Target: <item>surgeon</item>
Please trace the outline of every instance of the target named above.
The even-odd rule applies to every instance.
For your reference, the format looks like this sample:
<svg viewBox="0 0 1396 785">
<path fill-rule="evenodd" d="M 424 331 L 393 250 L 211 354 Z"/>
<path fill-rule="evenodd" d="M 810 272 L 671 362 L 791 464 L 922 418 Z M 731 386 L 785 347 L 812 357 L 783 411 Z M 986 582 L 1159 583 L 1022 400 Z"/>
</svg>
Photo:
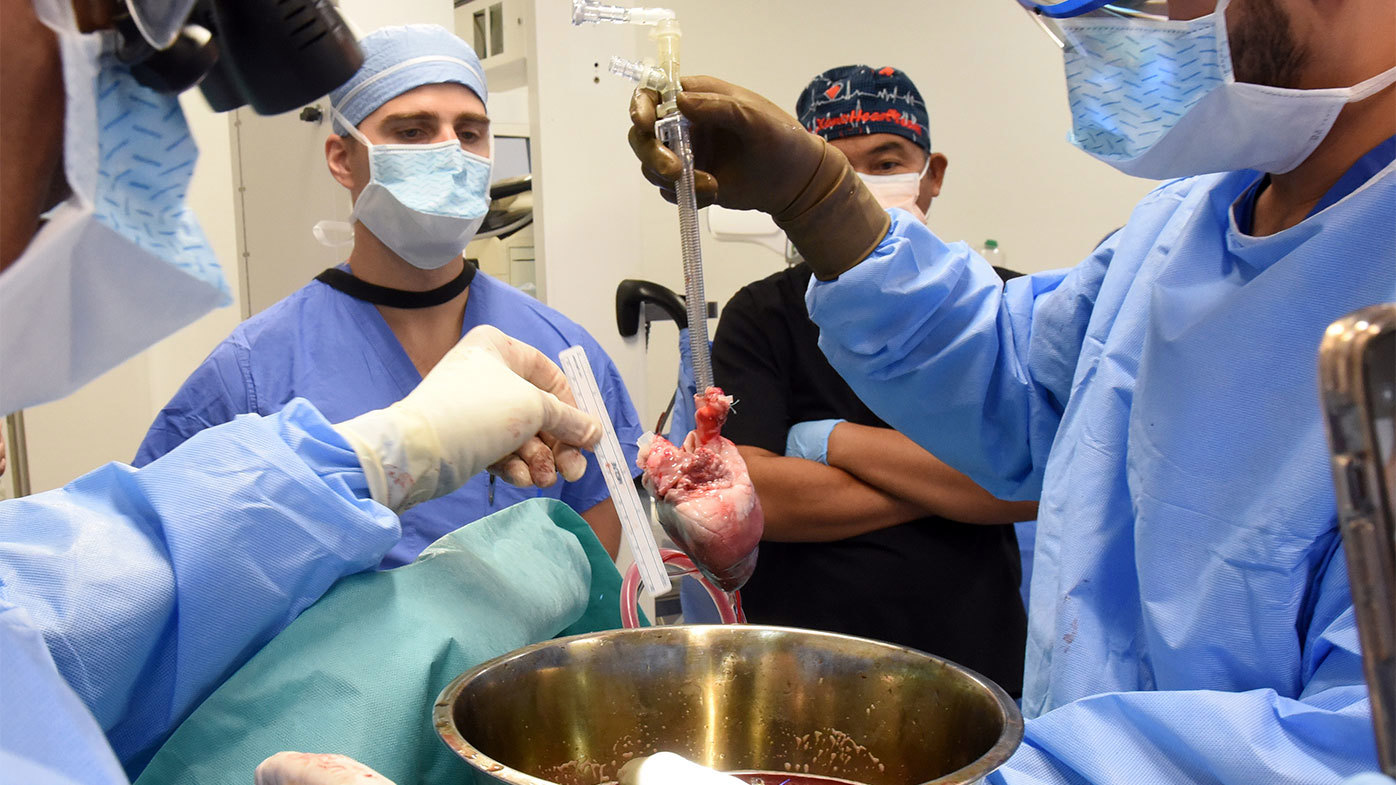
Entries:
<svg viewBox="0 0 1396 785">
<path fill-rule="evenodd" d="M 1021 748 L 992 783 L 1334 783 L 1376 766 L 1373 734 L 1317 391 L 1316 351 L 1327 324 L 1359 307 L 1396 299 L 1396 7 L 1390 0 L 1178 0 L 1113 7 L 1094 0 L 1025 6 L 1063 48 L 1076 147 L 1128 173 L 1166 181 L 1139 203 L 1128 223 L 1076 267 L 999 282 L 990 266 L 962 243 L 945 243 L 904 211 L 883 211 L 839 152 L 759 95 L 710 77 L 688 78 L 678 106 L 692 124 L 705 201 L 771 213 L 815 272 L 805 300 L 827 358 L 878 415 L 1001 498 L 1041 498 L 1023 702 L 1027 731 Z M 653 138 L 654 96 L 641 93 L 632 105 L 631 141 L 650 180 L 670 190 L 679 165 Z"/>
<path fill-rule="evenodd" d="M 0 781 L 30 785 L 126 783 L 191 709 L 340 577 L 375 566 L 400 538 L 399 512 L 453 491 L 487 466 L 517 481 L 553 483 L 557 471 L 574 480 L 586 466 L 580 451 L 599 438 L 600 424 L 569 405 L 572 396 L 559 370 L 537 350 L 487 327 L 472 332 L 450 349 L 412 393 L 388 406 L 337 423 L 301 399 L 274 416 L 250 416 L 207 430 L 143 469 L 112 463 L 55 490 L 0 505 Z M 68 0 L 0 0 L 0 342 L 0 414 L 59 397 L 227 298 L 220 270 L 183 196 L 197 156 L 176 97 L 136 83 L 135 72 L 116 58 L 117 45 L 162 47 L 181 26 L 193 3 L 146 2 L 69 4 Z M 334 35 L 348 35 L 334 12 L 316 5 L 307 15 Z M 305 73 L 288 69 L 282 81 L 303 84 Z M 258 58 L 295 54 L 263 48 Z"/>
<path fill-rule="evenodd" d="M 295 398 L 304 398 L 332 420 L 342 420 L 385 406 L 410 392 L 456 342 L 477 325 L 491 325 L 540 349 L 552 359 L 569 346 L 583 345 L 630 466 L 634 466 L 641 425 L 616 366 L 582 327 L 537 300 L 480 272 L 461 255 L 488 211 L 492 153 L 487 89 L 477 54 L 461 38 L 434 24 L 383 27 L 359 41 L 366 59 L 356 75 L 330 94 L 335 131 L 324 143 L 328 171 L 354 198 L 353 247 L 346 261 L 237 327 L 192 374 L 151 425 L 134 462 L 141 467 L 202 430 L 245 413 L 273 414 Z M 544 488 L 513 487 L 482 471 L 453 493 L 410 509 L 402 517 L 403 538 L 384 556 L 383 568 L 411 562 L 427 545 L 463 525 L 538 494 L 561 499 L 586 519 L 614 558 L 620 544 L 620 523 L 600 470 Z"/>
<path fill-rule="evenodd" d="M 715 383 L 738 399 L 722 431 L 740 450 L 761 500 L 765 526 L 756 570 L 742 590 L 743 609 L 752 622 L 830 631 L 883 640 L 951 659 L 991 678 L 1013 696 L 1020 695 L 1026 627 L 1018 550 L 1012 523 L 1036 516 L 1033 502 L 1000 502 L 878 419 L 838 375 L 818 348 L 818 329 L 810 320 L 802 298 L 813 273 L 802 263 L 741 287 L 724 306 L 711 349 Z M 842 152 L 883 207 L 903 209 L 922 220 L 939 193 L 948 158 L 932 149 L 929 112 L 919 90 L 905 72 L 890 66 L 847 65 L 821 71 L 801 90 L 795 106 L 801 124 Z M 958 594 L 969 601 L 927 604 L 925 597 Z"/>
</svg>

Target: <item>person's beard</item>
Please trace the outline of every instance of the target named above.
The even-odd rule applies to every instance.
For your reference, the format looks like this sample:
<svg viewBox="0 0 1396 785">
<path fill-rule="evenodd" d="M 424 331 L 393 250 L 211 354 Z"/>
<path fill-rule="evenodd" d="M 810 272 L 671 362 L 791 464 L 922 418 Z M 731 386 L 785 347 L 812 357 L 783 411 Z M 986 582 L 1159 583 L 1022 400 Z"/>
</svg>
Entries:
<svg viewBox="0 0 1396 785">
<path fill-rule="evenodd" d="M 1301 74 L 1308 58 L 1308 52 L 1296 41 L 1289 17 L 1276 0 L 1235 0 L 1228 8 L 1228 34 L 1235 78 L 1237 82 L 1284 88 L 1298 88 Z"/>
</svg>

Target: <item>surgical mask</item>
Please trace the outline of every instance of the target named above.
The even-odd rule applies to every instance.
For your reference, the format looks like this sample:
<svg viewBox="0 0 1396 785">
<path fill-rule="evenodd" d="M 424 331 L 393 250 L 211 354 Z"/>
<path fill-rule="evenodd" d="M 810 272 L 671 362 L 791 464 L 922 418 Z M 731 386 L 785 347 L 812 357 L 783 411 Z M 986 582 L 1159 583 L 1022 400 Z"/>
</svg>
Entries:
<svg viewBox="0 0 1396 785">
<path fill-rule="evenodd" d="M 0 415 L 62 397 L 212 309 L 232 302 L 228 287 L 213 251 L 185 200 L 198 153 L 176 98 L 140 86 L 128 70 L 103 51 L 103 36 L 78 32 L 69 0 L 34 0 L 37 16 L 57 34 L 65 89 L 64 170 L 72 195 L 46 215 L 44 224 L 19 258 L 0 275 Z"/>
<path fill-rule="evenodd" d="M 371 180 L 358 197 L 351 215 L 391 250 L 418 269 L 437 269 L 459 257 L 482 223 L 489 207 L 489 190 L 493 160 L 465 151 L 456 140 L 432 144 L 374 144 L 335 110 L 331 110 L 340 123 L 356 139 L 368 148 Z M 324 243 L 328 227 L 322 225 L 316 233 Z"/>
<path fill-rule="evenodd" d="M 930 157 L 928 152 L 925 164 L 919 174 L 909 173 L 886 175 L 867 174 L 859 172 L 858 175 L 877 201 L 884 209 L 901 208 L 913 213 L 924 224 L 926 216 L 917 203 L 922 183 L 929 169 Z"/>
<path fill-rule="evenodd" d="M 1234 76 L 1225 19 L 1228 0 L 1219 0 L 1215 13 L 1190 21 L 1086 17 L 1054 20 L 1065 47 L 1066 76 L 1073 119 L 1072 144 L 1129 175 L 1158 179 L 1248 169 L 1274 173 L 1290 172 L 1309 157 L 1326 136 L 1347 103 L 1365 99 L 1396 81 L 1396 67 L 1350 88 L 1296 89 L 1238 83 Z"/>
</svg>

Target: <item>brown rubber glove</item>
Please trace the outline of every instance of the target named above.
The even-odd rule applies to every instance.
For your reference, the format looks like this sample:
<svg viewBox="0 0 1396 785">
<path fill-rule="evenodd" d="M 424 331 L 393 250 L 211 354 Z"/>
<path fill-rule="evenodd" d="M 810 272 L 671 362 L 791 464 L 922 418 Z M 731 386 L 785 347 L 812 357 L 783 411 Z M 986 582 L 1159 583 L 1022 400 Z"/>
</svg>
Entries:
<svg viewBox="0 0 1396 785">
<path fill-rule="evenodd" d="M 695 187 L 700 207 L 715 203 L 731 209 L 754 209 L 770 214 L 821 280 L 830 280 L 856 265 L 875 249 L 890 227 L 890 218 L 861 181 L 841 152 L 816 135 L 808 132 L 795 119 L 761 95 L 710 76 L 685 77 L 677 106 L 690 123 L 695 162 Z M 643 174 L 672 203 L 681 165 L 677 157 L 657 140 L 654 131 L 658 95 L 650 91 L 637 91 L 631 103 L 630 145 L 640 160 Z"/>
</svg>

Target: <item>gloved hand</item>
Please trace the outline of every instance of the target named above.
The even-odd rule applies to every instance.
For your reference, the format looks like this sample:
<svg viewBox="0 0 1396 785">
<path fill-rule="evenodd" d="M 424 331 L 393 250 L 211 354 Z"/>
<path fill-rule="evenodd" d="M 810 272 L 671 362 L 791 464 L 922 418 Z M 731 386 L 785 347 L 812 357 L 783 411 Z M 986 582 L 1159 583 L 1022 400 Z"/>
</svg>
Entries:
<svg viewBox="0 0 1396 785">
<path fill-rule="evenodd" d="M 651 756 L 632 759 L 622 766 L 618 774 L 619 785 L 741 785 L 742 780 L 713 770 L 692 762 L 674 753 L 660 752 Z"/>
<path fill-rule="evenodd" d="M 418 503 L 446 495 L 463 485 L 469 478 L 486 468 L 513 485 L 551 487 L 559 470 L 568 481 L 581 477 L 587 463 L 577 448 L 594 446 L 602 432 L 599 421 L 575 408 L 572 393 L 560 369 L 537 349 L 511 338 L 490 325 L 473 329 L 437 363 L 411 394 L 385 409 L 375 410 L 334 426 L 353 447 L 366 473 L 372 498 L 399 513 Z"/>
<path fill-rule="evenodd" d="M 395 785 L 392 781 L 361 763 L 343 755 L 290 752 L 280 752 L 264 760 L 254 772 L 254 785 Z"/>
<path fill-rule="evenodd" d="M 827 451 L 829 438 L 835 426 L 846 421 L 842 419 L 827 419 L 823 420 L 801 422 L 791 427 L 788 432 L 785 456 L 790 457 L 798 457 L 828 465 Z"/>
<path fill-rule="evenodd" d="M 683 91 L 678 98 L 679 111 L 690 121 L 695 163 L 695 186 L 700 207 L 713 203 L 733 209 L 756 209 L 771 215 L 821 280 L 829 280 L 851 268 L 873 251 L 890 227 L 890 218 L 864 185 L 841 152 L 820 137 L 805 130 L 794 118 L 760 95 L 710 76 L 683 77 Z M 681 171 L 681 161 L 655 137 L 657 94 L 640 89 L 632 98 L 629 142 L 642 164 L 642 172 L 672 202 L 674 184 Z"/>
</svg>

